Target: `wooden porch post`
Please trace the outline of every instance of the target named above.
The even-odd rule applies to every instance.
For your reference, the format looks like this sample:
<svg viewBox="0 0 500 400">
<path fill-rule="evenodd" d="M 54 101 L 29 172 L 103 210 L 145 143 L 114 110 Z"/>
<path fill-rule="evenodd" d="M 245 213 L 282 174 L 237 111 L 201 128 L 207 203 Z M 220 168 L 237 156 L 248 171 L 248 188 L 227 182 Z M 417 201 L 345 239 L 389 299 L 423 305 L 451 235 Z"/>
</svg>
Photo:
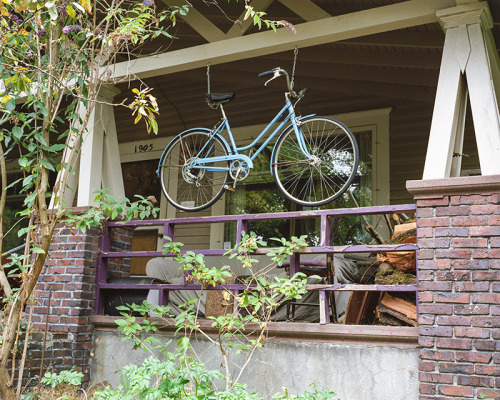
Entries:
<svg viewBox="0 0 500 400">
<path fill-rule="evenodd" d="M 94 205 L 95 190 L 99 190 L 102 188 L 110 188 L 109 194 L 116 196 L 124 196 L 124 188 L 120 161 L 118 151 L 118 142 L 113 107 L 111 103 L 118 90 L 112 86 L 108 87 L 103 86 L 99 94 L 98 101 L 89 119 L 88 128 L 83 140 L 81 147 L 80 164 L 80 170 L 78 184 L 78 195 L 77 206 L 85 206 Z"/>
<path fill-rule="evenodd" d="M 462 152 L 467 93 L 469 93 L 482 175 L 500 174 L 500 117 L 496 94 L 498 90 L 500 69 L 497 55 L 491 51 L 491 29 L 493 25 L 491 16 L 487 3 L 478 2 L 438 11 L 437 15 L 446 33 L 443 55 L 423 177 L 423 179 L 434 179 L 460 176 L 460 156 L 453 155 Z"/>
</svg>

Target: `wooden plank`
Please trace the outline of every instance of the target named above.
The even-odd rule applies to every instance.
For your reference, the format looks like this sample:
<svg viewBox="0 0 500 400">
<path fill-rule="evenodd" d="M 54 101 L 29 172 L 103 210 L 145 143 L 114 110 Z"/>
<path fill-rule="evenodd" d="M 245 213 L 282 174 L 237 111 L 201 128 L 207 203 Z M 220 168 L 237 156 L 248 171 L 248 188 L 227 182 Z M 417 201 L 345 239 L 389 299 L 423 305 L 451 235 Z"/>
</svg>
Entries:
<svg viewBox="0 0 500 400">
<path fill-rule="evenodd" d="M 245 21 L 244 17 L 246 13 L 246 9 L 238 18 L 236 23 L 232 26 L 225 36 L 225 39 L 242 36 L 246 33 L 249 28 L 253 26 L 252 18 L 247 18 Z M 255 9 L 253 10 L 265 12 L 274 0 L 252 0 L 249 5 Z"/>
<path fill-rule="evenodd" d="M 387 307 L 397 311 L 405 315 L 409 318 L 415 321 L 417 320 L 417 314 L 416 305 L 405 300 L 397 297 L 392 296 L 386 293 L 380 303 L 381 304 Z"/>
<path fill-rule="evenodd" d="M 63 204 L 67 207 L 73 206 L 79 178 L 79 172 L 80 164 L 79 155 L 75 154 L 71 158 L 71 149 L 75 146 L 80 146 L 80 141 L 76 139 L 76 135 L 68 135 L 66 142 L 66 146 L 63 152 L 61 164 L 63 166 L 57 175 L 55 187 L 62 185 L 64 177 L 67 173 L 67 175 L 63 197 L 56 200 L 56 196 L 60 196 L 60 193 L 53 192 L 51 199 L 49 208 L 52 209 L 56 208 Z M 62 187 L 58 190 L 61 191 Z"/>
<path fill-rule="evenodd" d="M 114 111 L 114 106 L 108 103 L 95 105 L 100 109 L 100 113 L 104 129 L 103 145 L 102 178 L 102 187 L 110 189 L 108 193 L 116 198 L 121 196 L 125 196 L 123 177 L 121 165 L 120 154 L 117 150 L 119 148 L 117 134 Z"/>
<path fill-rule="evenodd" d="M 300 66 L 304 61 L 318 63 L 323 66 L 341 64 L 351 64 L 367 66 L 385 66 L 393 68 L 431 69 L 435 70 L 439 70 L 441 59 L 441 53 L 424 51 L 402 52 L 377 51 L 370 49 L 361 48 L 361 46 L 351 44 L 344 41 L 345 45 L 341 47 L 336 44 L 327 49 L 328 53 L 333 57 L 325 58 L 319 58 L 313 53 L 314 49 L 307 48 L 300 51 Z M 265 57 L 265 60 L 275 61 L 278 66 L 284 59 L 277 54 Z M 442 48 L 442 39 L 440 45 Z"/>
<path fill-rule="evenodd" d="M 411 327 L 364 326 L 362 330 L 357 326 L 342 325 L 336 324 L 327 324 L 323 325 L 310 323 L 306 324 L 299 322 L 295 323 L 286 321 L 288 322 L 274 322 L 269 325 L 268 332 L 270 337 L 277 338 L 282 338 L 288 340 L 291 338 L 299 340 L 303 338 L 314 341 L 333 340 L 345 342 L 378 343 L 385 345 L 392 344 L 405 345 L 415 349 L 418 344 L 418 329 Z M 99 329 L 116 329 L 115 317 L 99 315 L 92 315 L 92 323 Z M 212 321 L 208 321 L 200 320 L 199 323 L 207 332 L 215 333 L 219 332 L 212 326 Z M 158 321 L 163 331 L 175 331 L 176 327 L 162 321 Z M 255 323 L 244 326 L 248 332 L 259 331 L 260 327 Z M 138 322 L 142 320 L 139 317 Z"/>
<path fill-rule="evenodd" d="M 409 70 L 398 70 L 396 74 L 393 67 L 389 68 L 376 66 L 372 65 L 370 69 L 363 65 L 349 65 L 332 63 L 330 57 L 322 61 L 317 61 L 301 60 L 300 65 L 301 71 L 300 75 L 301 81 L 313 82 L 316 80 L 323 80 L 323 84 L 330 79 L 345 81 L 371 82 L 395 85 L 402 84 L 400 85 L 423 86 L 432 87 L 432 94 L 437 83 L 439 74 L 437 70 L 420 70 L 413 67 Z M 251 67 L 247 68 L 243 67 L 234 68 L 222 66 L 220 68 L 234 76 L 237 71 L 239 73 L 247 71 L 250 73 L 255 70 Z M 336 61 L 339 57 L 337 51 L 333 50 L 329 55 Z M 386 89 L 390 91 L 390 85 Z M 329 84 L 329 87 L 334 85 Z"/>
<path fill-rule="evenodd" d="M 320 291 L 319 294 L 319 302 L 320 320 L 320 324 L 326 324 L 330 322 L 330 317 L 329 313 L 328 300 L 324 291 Z"/>
<path fill-rule="evenodd" d="M 413 326 L 417 326 L 417 311 L 416 306 L 417 305 L 403 299 L 392 296 L 386 293 L 377 308 L 378 312 L 386 313 L 400 320 Z"/>
<path fill-rule="evenodd" d="M 440 73 L 439 78 L 431 127 L 423 175 L 423 179 L 432 179 L 445 178 L 450 176 L 453 151 L 457 134 L 457 121 L 458 115 L 461 109 L 464 82 L 461 73 L 461 69 L 459 64 L 455 55 L 455 48 L 458 38 L 458 28 L 452 28 L 447 30 Z"/>
<path fill-rule="evenodd" d="M 317 20 L 331 17 L 331 15 L 320 7 L 312 2 L 311 0 L 278 0 L 285 6 L 306 21 L 313 21 Z"/>
<path fill-rule="evenodd" d="M 493 83 L 493 78 L 490 67 L 482 29 L 479 24 L 467 25 L 471 46 L 471 52 L 469 61 L 466 70 L 471 106 L 482 175 L 493 175 L 500 174 L 500 117 L 497 100 L 494 90 Z"/>
<path fill-rule="evenodd" d="M 224 39 L 225 35 L 221 30 L 197 10 L 193 7 L 189 7 L 189 12 L 185 15 L 176 14 L 185 21 L 208 42 L 213 42 L 218 41 Z M 179 7 L 184 6 L 188 3 L 183 0 L 162 0 L 166 5 L 171 6 L 175 6 Z"/>
<path fill-rule="evenodd" d="M 78 192 L 77 207 L 97 205 L 94 201 L 95 191 L 101 189 L 102 179 L 103 143 L 103 139 L 104 131 L 98 114 L 98 109 L 94 108 L 89 118 L 86 131 L 83 135 L 83 141 L 81 145 L 80 162 L 80 169 L 78 185 Z"/>
<path fill-rule="evenodd" d="M 268 213 L 263 213 L 239 215 L 212 216 L 208 217 L 192 217 L 168 219 L 146 220 L 133 220 L 126 223 L 117 221 L 107 223 L 107 227 L 138 226 L 162 226 L 166 223 L 176 224 L 192 224 L 218 222 L 225 222 L 241 220 L 254 220 L 293 219 L 305 219 L 319 217 L 322 215 L 337 216 L 368 215 L 399 212 L 413 212 L 417 209 L 415 204 L 405 204 L 401 205 L 394 205 L 376 206 L 352 208 L 343 208 L 324 210 L 294 211 L 290 212 Z M 367 248 L 372 248 L 368 245 Z"/>
<path fill-rule="evenodd" d="M 345 320 L 345 324 L 370 324 L 373 322 L 375 315 L 375 309 L 379 301 L 381 293 L 375 292 L 352 292 L 346 309 Z"/>
<path fill-rule="evenodd" d="M 417 290 L 417 285 L 379 285 L 371 284 L 367 285 L 357 284 L 309 284 L 305 286 L 307 290 L 321 290 L 344 291 L 361 292 L 370 291 L 374 292 L 387 291 L 403 291 L 411 292 Z"/>
<path fill-rule="evenodd" d="M 443 48 L 444 38 L 443 32 L 421 31 L 399 31 L 395 34 L 391 32 L 387 32 L 371 35 L 354 38 L 347 41 L 340 41 L 340 43 L 374 46 L 382 46 L 401 47 L 435 49 L 440 50 Z"/>
<path fill-rule="evenodd" d="M 296 26 L 296 35 L 292 34 L 287 28 L 280 29 L 276 32 L 268 31 L 206 44 L 116 64 L 111 79 L 117 80 L 143 78 L 172 73 L 205 66 L 209 63 L 213 65 L 233 61 L 251 58 L 292 49 L 296 47 L 307 47 L 337 41 L 429 23 L 436 22 L 437 18 L 435 14 L 437 10 L 450 7 L 456 4 L 453 0 L 412 0 L 404 2 L 375 8 L 353 13 L 300 24 Z"/>
</svg>

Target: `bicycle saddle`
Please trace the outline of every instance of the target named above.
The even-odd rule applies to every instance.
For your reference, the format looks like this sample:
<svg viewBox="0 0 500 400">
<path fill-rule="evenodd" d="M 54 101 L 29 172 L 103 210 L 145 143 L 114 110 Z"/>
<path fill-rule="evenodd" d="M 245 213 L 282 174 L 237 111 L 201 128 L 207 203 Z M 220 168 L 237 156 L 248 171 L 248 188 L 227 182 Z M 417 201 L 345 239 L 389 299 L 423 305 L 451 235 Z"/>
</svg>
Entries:
<svg viewBox="0 0 500 400">
<path fill-rule="evenodd" d="M 234 99 L 236 93 L 232 92 L 228 92 L 230 93 L 210 93 L 206 94 L 206 98 L 210 103 L 221 104 L 226 103 Z"/>
</svg>

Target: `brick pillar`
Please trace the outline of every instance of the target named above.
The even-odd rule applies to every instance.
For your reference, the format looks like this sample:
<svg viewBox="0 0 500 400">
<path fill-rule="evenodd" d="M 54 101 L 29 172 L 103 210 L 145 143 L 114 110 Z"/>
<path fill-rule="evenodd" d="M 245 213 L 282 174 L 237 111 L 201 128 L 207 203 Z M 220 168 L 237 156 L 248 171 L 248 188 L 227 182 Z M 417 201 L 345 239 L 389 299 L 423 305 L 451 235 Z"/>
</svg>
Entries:
<svg viewBox="0 0 500 400">
<path fill-rule="evenodd" d="M 419 364 L 420 376 L 420 399 L 477 399 L 481 393 L 493 393 L 488 387 L 500 393 L 500 176 L 479 176 L 407 182 L 407 188 L 415 197 L 417 204 L 417 241 L 420 249 L 418 255 L 419 342 L 421 347 Z"/>
<path fill-rule="evenodd" d="M 38 375 L 40 370 L 43 342 L 46 335 L 46 341 L 44 356 L 44 372 L 49 368 L 58 371 L 76 366 L 78 370 L 87 374 L 84 379 L 88 380 L 93 339 L 93 326 L 91 320 L 95 295 L 95 273 L 100 235 L 100 229 L 94 228 L 88 230 L 84 233 L 61 226 L 56 229 L 56 234 L 50 249 L 49 255 L 37 285 L 35 294 L 36 304 L 33 310 L 33 326 L 39 331 L 36 337 L 36 345 L 30 355 L 31 376 Z M 48 317 L 47 335 L 45 334 L 47 317 Z"/>
<path fill-rule="evenodd" d="M 32 385 L 37 383 L 41 365 L 42 352 L 44 352 L 43 373 L 48 370 L 57 371 L 69 369 L 73 366 L 84 374 L 83 383 L 87 383 L 89 379 L 94 327 L 91 321 L 94 307 L 97 257 L 102 229 L 96 228 L 89 229 L 84 233 L 60 225 L 57 230 L 46 262 L 35 291 L 35 303 L 32 318 L 34 328 L 24 377 Z M 111 237 L 111 251 L 129 250 L 131 246 L 132 231 L 116 228 Z M 129 276 L 130 260 L 119 259 L 109 263 L 109 276 L 118 277 Z"/>
</svg>

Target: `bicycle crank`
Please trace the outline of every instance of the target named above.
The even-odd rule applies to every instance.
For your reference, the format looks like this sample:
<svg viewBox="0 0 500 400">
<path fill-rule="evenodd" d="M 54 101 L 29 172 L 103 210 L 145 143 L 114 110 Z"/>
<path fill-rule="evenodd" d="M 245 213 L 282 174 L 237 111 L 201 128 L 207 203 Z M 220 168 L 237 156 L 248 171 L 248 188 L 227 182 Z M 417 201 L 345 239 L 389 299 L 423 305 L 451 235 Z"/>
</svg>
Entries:
<svg viewBox="0 0 500 400">
<path fill-rule="evenodd" d="M 233 160 L 230 166 L 229 173 L 231 177 L 234 181 L 234 187 L 236 184 L 236 182 L 245 180 L 248 177 L 250 170 L 248 163 L 242 160 Z"/>
</svg>

